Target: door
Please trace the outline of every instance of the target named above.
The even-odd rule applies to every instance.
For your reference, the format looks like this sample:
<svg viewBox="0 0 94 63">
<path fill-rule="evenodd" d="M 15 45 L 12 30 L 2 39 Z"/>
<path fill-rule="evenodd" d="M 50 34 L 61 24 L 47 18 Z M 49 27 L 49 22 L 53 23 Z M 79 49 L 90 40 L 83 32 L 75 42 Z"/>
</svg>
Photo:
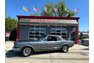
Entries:
<svg viewBox="0 0 94 63">
<path fill-rule="evenodd" d="M 43 41 L 32 41 L 34 42 L 30 42 L 28 43 L 32 46 L 30 47 L 33 47 L 34 51 L 37 51 L 35 52 L 40 51 L 45 51 L 47 46 L 46 47 L 46 43 Z"/>
<path fill-rule="evenodd" d="M 53 36 L 48 36 L 46 40 L 45 41 L 45 42 L 47 45 L 46 44 L 47 50 L 57 50 L 61 48 L 61 41 L 59 37 Z"/>
</svg>

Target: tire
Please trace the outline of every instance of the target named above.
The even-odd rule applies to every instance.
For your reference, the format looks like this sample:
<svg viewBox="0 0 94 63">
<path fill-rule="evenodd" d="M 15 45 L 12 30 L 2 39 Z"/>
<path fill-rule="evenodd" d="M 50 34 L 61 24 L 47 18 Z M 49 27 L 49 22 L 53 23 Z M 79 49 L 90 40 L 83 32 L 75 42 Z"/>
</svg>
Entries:
<svg viewBox="0 0 94 63">
<path fill-rule="evenodd" d="M 23 51 L 21 51 L 23 56 L 26 57 L 31 56 L 29 55 L 33 54 L 33 52 L 32 48 L 28 47 L 26 47 L 21 50 Z"/>
<path fill-rule="evenodd" d="M 66 45 L 64 45 L 61 50 L 62 52 L 67 53 L 69 49 L 70 48 Z"/>
</svg>

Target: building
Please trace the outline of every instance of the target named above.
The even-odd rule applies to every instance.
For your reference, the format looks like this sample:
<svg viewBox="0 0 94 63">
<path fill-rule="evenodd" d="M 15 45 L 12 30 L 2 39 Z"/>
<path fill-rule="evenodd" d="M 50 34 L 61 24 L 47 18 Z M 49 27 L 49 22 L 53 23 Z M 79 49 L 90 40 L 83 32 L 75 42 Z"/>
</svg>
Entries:
<svg viewBox="0 0 94 63">
<path fill-rule="evenodd" d="M 65 39 L 69 39 L 70 38 L 75 41 L 76 44 L 80 43 L 79 42 L 79 36 L 78 38 L 79 33 L 78 30 L 79 32 L 78 27 L 78 23 L 79 17 L 55 17 L 41 16 L 17 16 L 18 18 L 18 23 L 17 36 L 16 40 L 18 41 L 33 40 L 38 40 L 44 36 L 47 35 L 60 35 Z"/>
<path fill-rule="evenodd" d="M 5 31 L 5 41 L 9 41 L 10 33 L 10 31 Z"/>
</svg>

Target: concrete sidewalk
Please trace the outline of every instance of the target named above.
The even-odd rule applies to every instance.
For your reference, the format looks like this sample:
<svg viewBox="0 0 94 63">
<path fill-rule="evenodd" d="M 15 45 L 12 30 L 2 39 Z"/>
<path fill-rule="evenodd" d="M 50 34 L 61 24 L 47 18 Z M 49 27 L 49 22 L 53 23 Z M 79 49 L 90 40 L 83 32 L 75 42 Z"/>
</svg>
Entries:
<svg viewBox="0 0 94 63">
<path fill-rule="evenodd" d="M 13 48 L 14 42 L 12 41 L 6 41 L 5 44 L 5 50 L 11 50 Z"/>
<path fill-rule="evenodd" d="M 89 55 L 88 57 L 89 51 L 89 47 L 88 46 L 78 45 L 77 44 L 75 45 L 69 49 L 69 52 L 67 53 L 56 52 L 48 53 L 38 54 L 32 55 L 29 57 L 24 57 L 16 56 L 6 57 L 6 63 L 18 63 L 16 62 L 21 63 L 21 62 L 24 63 L 89 63 Z M 5 45 L 6 43 L 5 49 L 6 47 L 6 53 L 10 50 L 11 50 L 13 46 L 13 42 L 6 42 Z M 10 55 L 12 55 L 11 53 Z"/>
</svg>

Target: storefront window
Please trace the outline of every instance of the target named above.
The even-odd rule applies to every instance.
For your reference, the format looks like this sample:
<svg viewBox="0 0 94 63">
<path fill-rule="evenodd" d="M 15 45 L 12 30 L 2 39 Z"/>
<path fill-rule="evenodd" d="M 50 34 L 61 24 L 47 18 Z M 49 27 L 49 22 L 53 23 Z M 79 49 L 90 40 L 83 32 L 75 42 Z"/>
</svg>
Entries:
<svg viewBox="0 0 94 63">
<path fill-rule="evenodd" d="M 40 39 L 44 34 L 45 36 L 46 31 L 46 27 L 42 26 L 31 26 L 29 29 L 29 39 L 32 40 L 37 41 L 35 40 L 40 40 Z"/>
<path fill-rule="evenodd" d="M 59 27 L 61 26 L 53 26 L 55 27 L 51 27 L 51 31 L 50 29 L 51 35 L 61 35 L 63 39 L 64 37 L 66 39 L 67 32 L 67 28 L 65 27 L 61 27 L 63 26 Z"/>
</svg>

